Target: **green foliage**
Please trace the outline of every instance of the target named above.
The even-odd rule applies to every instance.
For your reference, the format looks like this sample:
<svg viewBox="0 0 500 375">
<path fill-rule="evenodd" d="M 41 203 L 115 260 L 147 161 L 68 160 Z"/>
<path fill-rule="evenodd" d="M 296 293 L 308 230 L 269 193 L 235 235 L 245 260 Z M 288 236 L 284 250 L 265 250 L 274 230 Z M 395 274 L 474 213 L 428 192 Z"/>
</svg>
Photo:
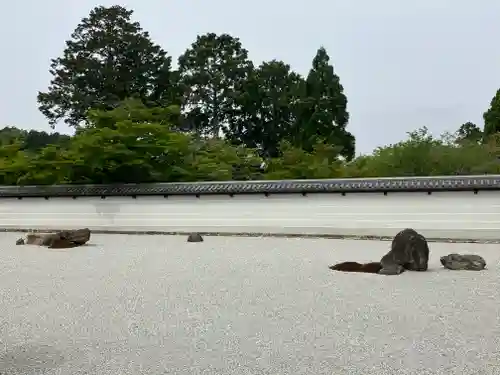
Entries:
<svg viewBox="0 0 500 375">
<path fill-rule="evenodd" d="M 185 90 L 184 105 L 187 110 L 187 121 L 191 124 L 191 128 L 202 134 L 207 134 L 217 137 L 221 134 L 221 131 L 225 131 L 234 107 L 234 99 L 238 95 L 237 88 L 242 87 L 244 81 L 252 69 L 252 65 L 248 58 L 248 53 L 239 40 L 227 34 L 218 35 L 213 32 L 197 37 L 196 41 L 179 58 L 179 79 L 181 87 Z"/>
<path fill-rule="evenodd" d="M 301 149 L 293 147 L 289 142 L 284 141 L 280 145 L 282 156 L 270 159 L 266 169 L 266 173 L 265 177 L 268 179 L 310 179 L 333 178 L 341 177 L 343 173 L 342 164 L 338 158 L 339 152 L 339 148 L 328 145 L 319 140 L 313 147 L 313 151 L 309 153 Z"/>
<path fill-rule="evenodd" d="M 120 6 L 103 7 L 99 6 L 92 10 L 89 15 L 81 21 L 67 42 L 62 56 L 52 60 L 50 73 L 54 76 L 47 92 L 39 92 L 38 97 L 39 109 L 47 118 L 52 126 L 62 119 L 68 124 L 76 128 L 87 123 L 87 111 L 91 109 L 105 110 L 115 108 L 122 100 L 134 96 L 146 103 L 154 101 L 153 105 L 164 102 L 173 103 L 170 91 L 171 60 L 161 48 L 150 40 L 149 34 L 141 29 L 139 23 L 131 21 L 132 12 Z"/>
<path fill-rule="evenodd" d="M 479 127 L 475 124 L 471 122 L 467 122 L 462 124 L 458 130 L 456 134 L 457 142 L 478 142 L 482 141 L 483 137 L 483 133 Z"/>
<path fill-rule="evenodd" d="M 13 166 L 14 169 L 23 173 L 16 175 L 17 179 L 15 184 L 22 185 L 40 185 L 63 184 L 72 182 L 68 177 L 74 162 L 65 151 L 54 145 L 49 145 L 43 148 L 36 154 L 28 156 L 25 153 L 21 158 L 17 158 L 18 164 Z"/>
<path fill-rule="evenodd" d="M 0 183 L 8 185 L 44 185 L 66 183 L 128 183 L 281 179 L 317 179 L 321 178 L 456 175 L 500 173 L 500 135 L 496 134 L 488 138 L 486 142 L 478 142 L 445 135 L 435 139 L 425 128 L 409 133 L 409 138 L 394 145 L 379 148 L 371 155 L 364 155 L 346 163 L 340 155 L 340 146 L 333 146 L 318 138 L 309 152 L 285 140 L 280 142 L 278 155 L 264 160 L 259 154 L 259 150 L 241 145 L 234 145 L 222 139 L 201 137 L 176 131 L 169 120 L 178 116 L 178 106 L 149 108 L 138 100 L 127 100 L 120 106 L 110 111 L 94 110 L 89 113 L 89 126 L 79 131 L 65 147 L 50 144 L 35 152 L 24 150 L 21 137 L 12 137 L 16 132 L 8 128 L 9 136 L 0 149 Z"/>
<path fill-rule="evenodd" d="M 354 136 L 345 129 L 349 119 L 349 115 L 347 109 L 347 99 L 339 78 L 335 73 L 333 66 L 330 63 L 330 58 L 325 49 L 319 48 L 313 60 L 311 69 L 307 77 L 305 85 L 305 95 L 300 101 L 300 118 L 299 123 L 301 138 L 299 145 L 306 150 L 311 150 L 316 143 L 318 138 L 324 139 L 326 143 L 342 147 L 340 153 L 349 160 L 354 157 L 355 147 L 355 141 Z"/>
<path fill-rule="evenodd" d="M 483 114 L 484 122 L 484 135 L 487 137 L 500 132 L 500 88 L 494 96 L 491 101 L 489 109 Z"/>
<path fill-rule="evenodd" d="M 230 126 L 229 139 L 236 143 L 259 149 L 262 155 L 269 157 L 275 157 L 279 155 L 281 141 L 286 140 L 292 143 L 296 143 L 298 138 L 297 131 L 297 104 L 300 99 L 301 89 L 303 82 L 302 77 L 291 70 L 290 66 L 281 61 L 274 60 L 269 62 L 265 62 L 252 72 L 246 81 L 241 94 L 236 99 L 236 104 L 239 108 L 232 120 Z"/>
<path fill-rule="evenodd" d="M 260 166 L 262 161 L 254 150 L 246 148 L 242 146 L 232 146 L 222 140 L 216 139 L 210 139 L 208 140 L 195 142 L 192 154 L 189 159 L 189 163 L 192 167 L 192 172 L 189 181 L 217 181 L 240 180 L 248 180 L 259 179 L 261 176 Z"/>
<path fill-rule="evenodd" d="M 34 153 L 23 152 L 22 143 L 16 137 L 0 149 L 0 176 L 2 184 L 38 184 L 42 185 L 62 183 L 126 183 L 200 181 L 261 178 L 260 166 L 262 161 L 255 150 L 240 146 L 234 146 L 221 139 L 206 139 L 172 130 L 172 119 L 177 119 L 179 112 L 178 106 L 147 108 L 142 102 L 135 100 L 125 100 L 120 107 L 107 111 L 99 110 L 90 110 L 88 118 L 89 126 L 79 131 L 72 138 L 67 148 L 49 145 Z"/>
<path fill-rule="evenodd" d="M 303 77 L 283 61 L 273 60 L 254 66 L 240 40 L 228 34 L 209 33 L 199 36 L 178 59 L 178 70 L 172 70 L 171 59 L 132 18 L 133 11 L 117 5 L 108 7 L 98 6 L 77 25 L 61 56 L 52 61 L 50 71 L 52 79 L 46 92 L 38 93 L 39 108 L 52 126 L 62 120 L 76 129 L 73 136 L 7 127 L 0 130 L 0 184 L 10 185 L 76 183 L 120 183 L 284 179 L 313 179 L 317 178 L 417 176 L 500 173 L 500 89 L 496 94 L 484 116 L 484 131 L 471 122 L 464 123 L 454 134 L 445 134 L 435 138 L 425 127 L 409 133 L 407 139 L 375 150 L 371 155 L 362 155 L 355 158 L 355 138 L 348 130 L 349 115 L 347 96 L 325 48 L 318 48 L 307 76 Z"/>
<path fill-rule="evenodd" d="M 281 61 L 270 61 L 255 68 L 240 40 L 228 34 L 208 33 L 198 36 L 194 42 L 178 59 L 178 71 L 171 70 L 171 59 L 161 47 L 153 43 L 148 33 L 142 29 L 139 23 L 132 20 L 133 11 L 117 5 L 109 7 L 97 6 L 77 25 L 61 57 L 52 60 L 50 72 L 53 77 L 47 91 L 38 93 L 39 108 L 52 126 L 62 120 L 79 131 L 80 127 L 93 126 L 87 112 L 91 110 L 109 111 L 113 109 L 129 98 L 139 99 L 146 107 L 155 108 L 178 104 L 182 109 L 176 119 L 169 118 L 172 130 L 196 133 L 201 136 L 224 137 L 234 144 L 258 149 L 260 156 L 278 157 L 280 141 L 286 140 L 295 146 L 311 152 L 319 137 L 330 146 L 341 146 L 341 154 L 349 160 L 354 154 L 354 137 L 346 129 L 349 117 L 346 107 L 348 102 L 339 79 L 335 73 L 324 48 L 319 49 L 313 61 L 313 66 L 306 80 Z"/>
<path fill-rule="evenodd" d="M 187 173 L 183 167 L 183 158 L 189 151 L 189 136 L 169 130 L 171 125 L 166 121 L 170 116 L 169 111 L 177 111 L 176 107 L 147 109 L 143 104 L 136 101 L 127 101 L 121 106 L 110 111 L 92 110 L 89 115 L 90 127 L 75 136 L 69 151 L 74 163 L 71 180 L 81 182 L 108 183 L 118 182 L 127 183 L 137 182 L 174 181 L 182 180 Z"/>
<path fill-rule="evenodd" d="M 29 160 L 25 152 L 23 152 L 21 143 L 17 140 L 1 146 L 0 149 L 0 180 L 2 185 L 15 185 L 20 177 L 23 176 L 29 166 Z"/>
<path fill-rule="evenodd" d="M 0 130 L 0 146 L 8 145 L 19 141 L 20 149 L 29 152 L 36 152 L 46 146 L 51 145 L 56 145 L 62 147 L 66 147 L 69 143 L 71 138 L 68 135 L 60 134 L 56 132 L 52 133 L 48 133 L 44 131 L 40 131 L 32 130 L 28 131 L 19 129 L 14 127 L 6 127 Z"/>
<path fill-rule="evenodd" d="M 409 133 L 409 138 L 396 144 L 376 149 L 372 155 L 358 157 L 346 167 L 346 175 L 354 177 L 378 177 L 411 176 L 457 175 L 478 174 L 500 173 L 500 164 L 498 160 L 499 149 L 494 139 L 484 145 L 474 141 L 467 141 L 458 142 L 454 139 L 448 139 L 444 137 L 437 139 L 430 135 L 425 127 Z"/>
<path fill-rule="evenodd" d="M 36 152 L 41 149 L 49 145 L 52 145 L 62 147 L 66 147 L 70 144 L 71 137 L 67 135 L 61 134 L 57 132 L 49 133 L 42 131 L 29 130 L 31 131 L 23 133 L 21 137 L 23 139 L 23 143 L 22 148 L 29 151 Z"/>
</svg>

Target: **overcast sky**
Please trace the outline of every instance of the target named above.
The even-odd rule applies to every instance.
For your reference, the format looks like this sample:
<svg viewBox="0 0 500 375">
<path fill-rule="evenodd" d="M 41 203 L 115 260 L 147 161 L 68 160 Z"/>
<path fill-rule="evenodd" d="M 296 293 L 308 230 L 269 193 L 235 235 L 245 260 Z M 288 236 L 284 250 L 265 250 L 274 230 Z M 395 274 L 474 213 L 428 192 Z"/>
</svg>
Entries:
<svg viewBox="0 0 500 375">
<path fill-rule="evenodd" d="M 369 152 L 377 146 L 395 142 L 405 137 L 406 132 L 425 125 L 435 134 L 455 130 L 461 124 L 470 120 L 482 126 L 482 115 L 500 84 L 500 49 L 497 44 L 500 33 L 500 0 L 481 0 L 476 2 L 468 0 L 313 0 L 303 1 L 265 0 L 242 1 L 230 0 L 131 0 L 122 2 L 82 0 L 76 1 L 60 0 L 32 1 L 7 1 L 3 3 L 0 18 L 2 57 L 0 61 L 0 126 L 12 125 L 24 128 L 49 130 L 47 122 L 37 109 L 36 96 L 38 90 L 46 90 L 51 77 L 48 72 L 50 59 L 61 55 L 66 40 L 79 22 L 94 6 L 118 4 L 135 10 L 135 18 L 175 59 L 195 40 L 196 35 L 208 32 L 229 33 L 240 38 L 255 63 L 279 58 L 290 64 L 298 73 L 306 74 L 318 47 L 325 46 L 346 91 L 351 119 L 349 127 L 357 138 L 357 152 Z M 60 125 L 55 129 L 60 132 L 71 132 L 66 126 Z"/>
</svg>

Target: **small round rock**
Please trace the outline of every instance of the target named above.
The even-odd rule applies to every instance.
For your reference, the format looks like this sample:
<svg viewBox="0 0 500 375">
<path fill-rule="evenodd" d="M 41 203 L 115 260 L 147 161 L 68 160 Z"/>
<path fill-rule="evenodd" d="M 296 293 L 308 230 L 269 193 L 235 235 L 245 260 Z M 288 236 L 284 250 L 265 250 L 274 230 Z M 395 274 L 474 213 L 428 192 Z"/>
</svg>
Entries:
<svg viewBox="0 0 500 375">
<path fill-rule="evenodd" d="M 203 242 L 204 240 L 200 233 L 192 233 L 188 235 L 187 242 Z"/>
</svg>

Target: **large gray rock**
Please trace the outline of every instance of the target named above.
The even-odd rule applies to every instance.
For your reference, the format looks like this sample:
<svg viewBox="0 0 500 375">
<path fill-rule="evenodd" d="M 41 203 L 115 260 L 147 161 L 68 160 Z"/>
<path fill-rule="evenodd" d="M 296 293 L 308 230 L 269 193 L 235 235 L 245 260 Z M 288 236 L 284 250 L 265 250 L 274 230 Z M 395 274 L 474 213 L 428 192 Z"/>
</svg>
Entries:
<svg viewBox="0 0 500 375">
<path fill-rule="evenodd" d="M 399 232 L 392 241 L 391 249 L 387 254 L 383 256 L 380 262 L 383 268 L 379 271 L 379 274 L 390 275 L 396 275 L 401 274 L 404 270 L 421 271 L 425 271 L 428 269 L 429 249 L 428 244 L 424 236 L 423 236 L 413 229 L 408 228 Z"/>
<path fill-rule="evenodd" d="M 486 261 L 481 256 L 473 254 L 461 254 L 454 253 L 447 255 L 440 258 L 441 264 L 446 268 L 452 270 L 471 270 L 478 271 L 483 270 L 486 266 Z"/>
<path fill-rule="evenodd" d="M 191 233 L 188 237 L 187 242 L 203 242 L 204 240 L 200 233 Z"/>
</svg>

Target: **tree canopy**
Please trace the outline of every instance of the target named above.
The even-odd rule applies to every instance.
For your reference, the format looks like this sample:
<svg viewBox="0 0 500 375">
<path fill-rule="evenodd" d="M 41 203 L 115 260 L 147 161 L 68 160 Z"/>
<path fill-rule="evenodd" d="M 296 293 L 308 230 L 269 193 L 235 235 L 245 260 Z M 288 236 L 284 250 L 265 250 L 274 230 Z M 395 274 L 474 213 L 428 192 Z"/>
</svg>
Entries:
<svg viewBox="0 0 500 375">
<path fill-rule="evenodd" d="M 131 20 L 132 11 L 120 6 L 103 7 L 99 6 L 92 10 L 88 17 L 84 18 L 76 28 L 67 42 L 62 56 L 52 60 L 50 72 L 53 77 L 47 92 L 39 92 L 38 97 L 39 108 L 53 126 L 61 119 L 74 128 L 86 123 L 88 109 L 112 109 L 122 101 L 130 97 L 138 97 L 146 103 L 153 101 L 155 105 L 161 103 L 162 99 L 170 99 L 168 92 L 170 87 L 164 83 L 169 81 L 171 70 L 171 59 L 161 47 L 153 43 L 148 33 L 143 31 L 139 23 Z"/>
<path fill-rule="evenodd" d="M 392 145 L 377 148 L 372 154 L 356 156 L 356 139 L 349 129 L 348 99 L 328 51 L 320 46 L 311 58 L 311 68 L 302 75 L 285 62 L 277 59 L 254 63 L 238 37 L 225 33 L 208 33 L 198 36 L 177 60 L 177 66 L 173 68 L 173 59 L 134 19 L 133 10 L 117 5 L 108 7 L 98 6 L 78 24 L 66 43 L 62 55 L 52 60 L 50 67 L 52 78 L 46 91 L 37 93 L 39 108 L 52 128 L 62 121 L 75 129 L 75 135 L 22 130 L 10 125 L 0 131 L 0 184 L 119 183 L 271 179 L 304 179 L 315 178 L 481 174 L 499 173 L 500 89 L 494 96 L 484 115 L 484 129 L 471 122 L 464 122 L 455 133 L 435 137 L 424 127 L 409 133 L 407 139 Z"/>
</svg>

